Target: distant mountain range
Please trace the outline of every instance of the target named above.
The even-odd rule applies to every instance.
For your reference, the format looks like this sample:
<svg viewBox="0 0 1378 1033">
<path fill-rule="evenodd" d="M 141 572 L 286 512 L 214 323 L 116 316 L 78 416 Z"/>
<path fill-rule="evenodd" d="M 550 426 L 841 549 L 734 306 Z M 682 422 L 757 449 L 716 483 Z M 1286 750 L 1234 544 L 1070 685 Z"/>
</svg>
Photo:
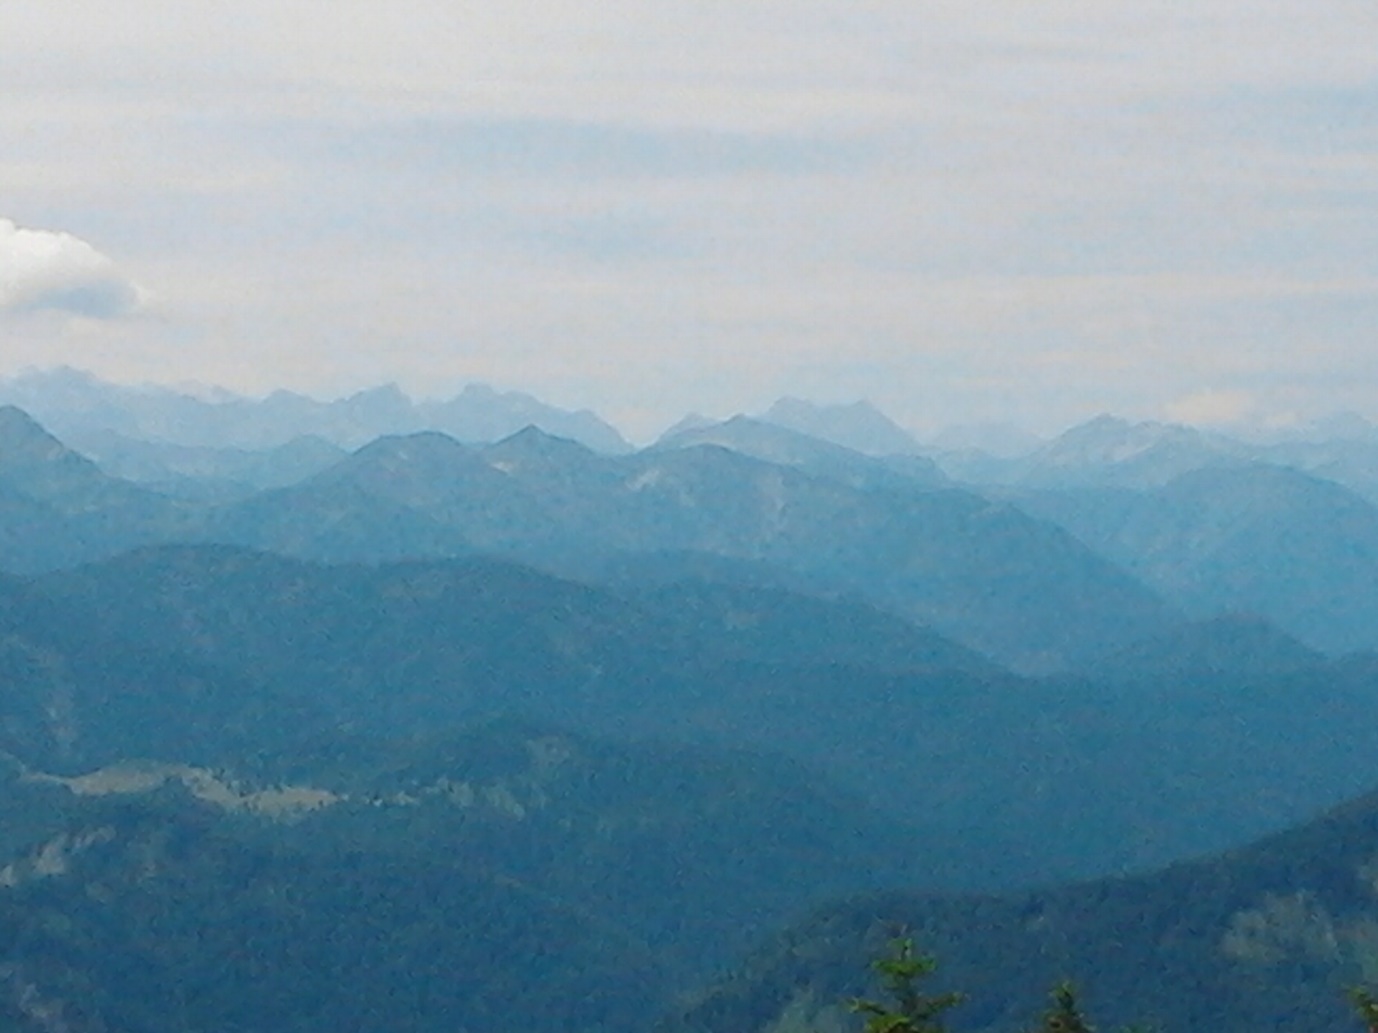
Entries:
<svg viewBox="0 0 1378 1033">
<path fill-rule="evenodd" d="M 1358 418 L 1337 421 L 1270 442 L 1249 442 L 1187 426 L 1149 422 L 1134 423 L 1105 414 L 1068 430 L 1056 438 L 1021 452 L 996 454 L 972 448 L 931 452 L 938 463 L 955 480 L 976 484 L 1005 485 L 1043 489 L 1085 488 L 1147 490 L 1162 488 L 1178 477 L 1204 470 L 1225 469 L 1248 465 L 1267 465 L 1294 470 L 1336 482 L 1373 502 L 1378 502 L 1378 429 Z"/>
<path fill-rule="evenodd" d="M 202 449 L 270 450 L 303 437 L 318 437 L 346 449 L 355 449 L 382 435 L 438 430 L 466 442 L 492 442 L 531 424 L 613 454 L 630 448 L 615 429 L 587 410 L 569 413 L 518 392 L 499 392 L 483 385 L 470 385 L 451 400 L 416 403 L 391 384 L 328 403 L 282 390 L 258 400 L 217 389 L 204 396 L 158 387 L 129 387 L 112 384 L 75 369 L 62 368 L 23 374 L 0 381 L 0 401 L 24 409 L 72 445 L 102 461 L 109 455 L 118 458 L 128 439 Z"/>
<path fill-rule="evenodd" d="M 639 452 L 613 456 L 529 426 L 492 445 L 469 446 L 435 430 L 378 438 L 352 453 L 314 437 L 261 451 L 162 445 L 125 439 L 110 467 L 140 474 L 131 481 L 69 449 L 23 411 L 0 407 L 0 568 L 35 573 L 161 542 L 221 542 L 332 562 L 495 554 L 597 582 L 674 557 L 717 578 L 759 580 L 828 596 L 851 596 L 935 629 L 1018 670 L 1034 672 L 1076 668 L 1168 630 L 1175 620 L 1256 612 L 1308 646 L 1332 653 L 1378 648 L 1378 507 L 1336 481 L 1250 457 L 1243 448 L 1193 431 L 1099 419 L 1040 449 L 1003 482 L 963 488 L 922 455 L 873 456 L 746 416 L 682 430 Z"/>
<path fill-rule="evenodd" d="M 615 428 L 587 410 L 565 411 L 525 394 L 472 383 L 448 401 L 414 401 L 390 384 L 327 403 L 282 390 L 259 400 L 216 388 L 190 390 L 113 384 L 78 370 L 64 367 L 0 378 L 0 402 L 23 409 L 72 446 L 117 475 L 171 488 L 182 474 L 263 488 L 276 477 L 256 475 L 257 465 L 243 456 L 291 445 L 298 463 L 309 465 L 321 441 L 351 451 L 379 437 L 436 430 L 467 444 L 495 443 L 530 425 L 606 454 L 623 454 L 632 448 Z M 1160 487 L 1176 476 L 1203 468 L 1249 461 L 1287 467 L 1332 480 L 1378 503 L 1378 427 L 1352 413 L 1248 441 L 1183 425 L 1127 421 L 1104 414 L 1047 441 L 1005 425 L 954 426 L 923 442 L 867 401 L 829 406 L 784 396 L 751 420 L 876 458 L 924 457 L 957 482 L 1035 487 Z M 720 423 L 692 413 L 666 432 L 666 438 Z"/>
<path fill-rule="evenodd" d="M 435 432 L 381 438 L 299 482 L 226 502 L 174 498 L 112 477 L 61 444 L 12 407 L 0 429 L 0 453 L 38 457 L 0 467 L 0 492 L 12 488 L 14 518 L 0 527 L 0 563 L 22 573 L 63 566 L 160 540 L 232 543 L 331 562 L 494 553 L 597 580 L 632 555 L 700 554 L 781 569 L 825 594 L 857 596 L 1024 669 L 1050 669 L 1086 660 L 1163 629 L 1175 618 L 1169 606 L 1059 528 L 967 491 L 948 488 L 922 460 L 883 462 L 784 431 L 734 425 L 769 443 L 781 465 L 715 445 L 672 443 L 624 457 L 607 456 L 533 429 L 479 450 Z M 75 492 L 84 500 L 79 512 L 68 503 Z"/>
</svg>

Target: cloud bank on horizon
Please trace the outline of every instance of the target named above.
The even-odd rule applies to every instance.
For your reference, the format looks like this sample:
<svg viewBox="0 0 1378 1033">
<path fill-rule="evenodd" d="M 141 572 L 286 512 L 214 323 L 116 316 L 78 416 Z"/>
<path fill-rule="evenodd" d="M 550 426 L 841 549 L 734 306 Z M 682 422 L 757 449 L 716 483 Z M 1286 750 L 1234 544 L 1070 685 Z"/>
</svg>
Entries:
<svg viewBox="0 0 1378 1033">
<path fill-rule="evenodd" d="M 1378 417 L 1378 52 L 1378 10 L 1368 1 L 1082 0 L 901 3 L 897 0 L 701 0 L 675 5 L 619 0 L 593 7 L 543 0 L 447 5 L 406 1 L 243 0 L 235 5 L 138 0 L 113 8 L 55 0 L 0 8 L 0 31 L 11 44 L 0 72 L 0 187 L 16 221 L 68 232 L 122 258 L 118 275 L 158 292 L 158 321 L 31 320 L 8 330 L 0 370 L 69 362 L 117 379 L 204 380 L 250 391 L 284 386 L 331 394 L 389 380 L 440 394 L 475 379 L 532 390 L 564 405 L 589 405 L 643 436 L 688 411 L 755 411 L 785 393 L 834 402 L 867 397 L 916 428 L 999 418 L 1051 430 L 1098 412 L 1274 422 L 1348 408 Z M 76 293 L 64 304 L 112 313 L 120 305 Z"/>
</svg>

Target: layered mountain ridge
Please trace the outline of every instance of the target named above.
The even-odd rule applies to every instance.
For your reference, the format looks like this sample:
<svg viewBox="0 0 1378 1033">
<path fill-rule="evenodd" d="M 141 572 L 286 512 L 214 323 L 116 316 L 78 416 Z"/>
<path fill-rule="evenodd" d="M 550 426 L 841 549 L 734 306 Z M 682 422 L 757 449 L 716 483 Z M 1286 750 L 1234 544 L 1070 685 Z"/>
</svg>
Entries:
<svg viewBox="0 0 1378 1033">
<path fill-rule="evenodd" d="M 603 456 L 532 430 L 479 450 L 436 432 L 381 438 L 301 481 L 223 504 L 195 504 L 126 485 L 145 505 L 136 513 L 110 512 L 107 554 L 153 540 L 223 542 L 334 562 L 496 553 L 591 579 L 629 555 L 695 553 L 780 568 L 832 595 L 852 595 L 938 630 L 1004 662 L 1034 671 L 1079 663 L 1167 626 L 1175 617 L 1171 607 L 1058 527 L 968 491 L 933 484 L 931 469 L 889 464 L 791 435 L 792 453 L 776 463 L 711 443 L 660 447 L 623 457 Z M 102 550 L 88 536 L 59 529 L 46 550 L 14 548 L 8 566 L 27 573 L 99 556 Z M 88 477 L 124 486 L 89 464 Z"/>
<path fill-rule="evenodd" d="M 370 1029 L 547 1028 L 629 1033 L 664 1015 L 662 1030 L 845 1030 L 855 1022 L 839 1008 L 897 925 L 943 957 L 945 978 L 973 993 L 957 1029 L 1024 1029 L 1055 979 L 1079 978 L 1100 1022 L 1153 1021 L 1165 1029 L 1343 1028 L 1342 987 L 1373 977 L 1372 797 L 1258 845 L 1244 846 L 1372 789 L 1378 745 L 1377 512 L 1361 490 L 1322 475 L 1326 448 L 1355 476 L 1366 435 L 1245 446 L 1189 429 L 1101 419 L 1019 456 L 921 455 L 871 408 L 781 404 L 764 417 L 692 422 L 643 451 L 597 449 L 527 424 L 486 444 L 415 424 L 416 406 L 393 388 L 313 416 L 360 432 L 386 417 L 393 429 L 348 446 L 306 437 L 270 448 L 144 441 L 123 431 L 94 433 L 100 464 L 16 408 L 0 412 L 0 1024 L 24 1033 Z M 204 412 L 161 396 L 163 428 Z M 310 407 L 275 396 L 282 431 Z M 101 392 L 70 382 L 89 416 Z"/>
</svg>

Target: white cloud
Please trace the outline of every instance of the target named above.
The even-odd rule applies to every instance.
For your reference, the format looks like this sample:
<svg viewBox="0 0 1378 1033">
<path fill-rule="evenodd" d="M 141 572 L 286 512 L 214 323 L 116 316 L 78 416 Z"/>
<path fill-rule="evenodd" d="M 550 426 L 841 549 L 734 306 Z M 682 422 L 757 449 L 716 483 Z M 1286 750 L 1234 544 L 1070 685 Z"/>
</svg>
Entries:
<svg viewBox="0 0 1378 1033">
<path fill-rule="evenodd" d="M 7 219 L 0 219 L 0 312 L 23 312 L 53 310 L 96 319 L 111 318 L 131 313 L 139 308 L 143 297 L 140 289 L 120 271 L 113 261 L 86 242 L 68 233 L 24 228 Z"/>
</svg>

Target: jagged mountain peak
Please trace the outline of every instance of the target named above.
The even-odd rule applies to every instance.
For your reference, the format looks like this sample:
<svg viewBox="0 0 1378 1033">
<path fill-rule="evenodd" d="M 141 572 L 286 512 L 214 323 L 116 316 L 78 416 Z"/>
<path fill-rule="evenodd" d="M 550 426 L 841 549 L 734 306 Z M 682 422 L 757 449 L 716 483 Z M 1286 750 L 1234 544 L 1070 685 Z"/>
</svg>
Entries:
<svg viewBox="0 0 1378 1033">
<path fill-rule="evenodd" d="M 665 432 L 654 447 L 674 448 L 703 443 L 722 444 L 729 447 L 747 440 L 808 441 L 830 449 L 838 449 L 843 447 L 763 419 L 739 413 L 720 421 L 704 419 L 687 420 Z"/>
<path fill-rule="evenodd" d="M 303 483 L 371 483 L 378 487 L 398 488 L 405 483 L 431 491 L 444 491 L 454 477 L 466 478 L 475 474 L 498 475 L 481 458 L 478 450 L 442 432 L 428 430 L 405 434 L 383 435 Z"/>
<path fill-rule="evenodd" d="M 871 455 L 915 454 L 921 449 L 915 438 L 870 402 L 862 400 L 847 404 L 823 405 L 788 396 L 776 401 L 760 419 Z"/>
<path fill-rule="evenodd" d="M 767 461 L 796 465 L 800 458 L 826 456 L 850 458 L 862 463 L 871 462 L 870 457 L 841 445 L 777 424 L 743 414 L 737 414 L 723 421 L 703 424 L 663 436 L 653 449 L 672 450 L 704 445 L 717 446 Z"/>
<path fill-rule="evenodd" d="M 511 435 L 482 449 L 482 457 L 493 467 L 507 473 L 516 473 L 542 471 L 561 471 L 567 475 L 599 466 L 610 461 L 581 442 L 545 431 L 532 423 Z"/>
<path fill-rule="evenodd" d="M 391 419 L 404 421 L 410 418 L 413 405 L 411 400 L 396 383 L 388 383 L 356 392 L 341 401 L 341 406 L 352 414 L 362 415 L 379 419 Z"/>
<path fill-rule="evenodd" d="M 81 468 L 94 477 L 100 476 L 95 465 L 69 448 L 24 410 L 12 405 L 0 406 L 0 472 L 32 471 L 38 468 L 61 465 L 68 468 Z"/>
<path fill-rule="evenodd" d="M 1110 414 L 1102 414 L 1069 429 L 1052 441 L 1041 452 L 1048 459 L 1112 462 L 1128 458 L 1165 440 L 1201 441 L 1203 435 L 1193 428 L 1154 421 L 1133 422 Z"/>
<path fill-rule="evenodd" d="M 681 434 L 691 431 L 716 425 L 720 421 L 696 411 L 688 413 L 661 433 L 654 443 L 653 447 L 670 440 Z"/>
<path fill-rule="evenodd" d="M 389 457 L 405 460 L 424 458 L 472 456 L 475 450 L 442 432 L 428 430 L 405 434 L 384 435 L 357 450 L 353 455 L 360 458 Z"/>
<path fill-rule="evenodd" d="M 24 410 L 14 405 L 0 405 L 0 438 L 7 446 L 15 442 L 45 440 L 61 444 L 42 425 Z"/>
<path fill-rule="evenodd" d="M 933 463 L 923 457 L 908 455 L 879 458 L 813 435 L 751 416 L 737 415 L 722 422 L 688 429 L 662 438 L 654 448 L 666 451 L 708 445 L 720 447 L 767 462 L 793 467 L 814 475 L 842 481 L 856 487 L 936 487 L 947 481 Z"/>
<path fill-rule="evenodd" d="M 529 425 L 534 425 L 555 436 L 576 440 L 596 451 L 608 454 L 624 454 L 632 448 L 617 430 L 590 410 L 567 411 L 551 406 L 528 394 L 515 391 L 501 391 L 482 383 L 469 383 L 459 394 L 448 400 L 421 404 L 417 409 L 432 424 L 463 441 L 492 442 L 507 437 Z"/>
<path fill-rule="evenodd" d="M 530 450 L 545 452 L 564 451 L 582 453 L 591 453 L 591 449 L 576 440 L 549 432 L 534 424 L 528 425 L 488 447 L 488 451 L 501 449 Z"/>
<path fill-rule="evenodd" d="M 1230 466 L 1249 461 L 1251 450 L 1236 440 L 1185 425 L 1152 421 L 1133 422 L 1105 413 L 1068 430 L 1014 464 L 1014 481 L 1030 485 L 1065 486 L 1084 483 L 1136 488 L 1159 487 L 1185 472 L 1210 467 Z"/>
</svg>

